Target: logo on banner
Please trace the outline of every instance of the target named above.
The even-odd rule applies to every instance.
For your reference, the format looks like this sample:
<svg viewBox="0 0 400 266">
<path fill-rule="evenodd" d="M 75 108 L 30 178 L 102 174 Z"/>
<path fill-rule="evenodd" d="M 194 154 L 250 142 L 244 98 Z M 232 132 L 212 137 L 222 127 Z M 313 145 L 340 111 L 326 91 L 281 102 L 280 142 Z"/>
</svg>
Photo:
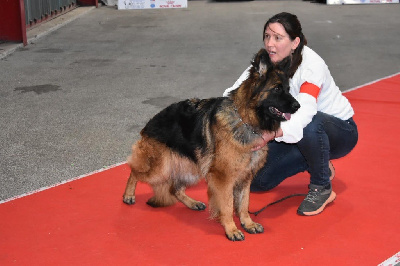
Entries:
<svg viewBox="0 0 400 266">
<path fill-rule="evenodd" d="M 151 9 L 160 8 L 186 8 L 187 6 L 187 1 L 189 0 L 118 0 L 118 9 L 138 9 L 153 8 Z"/>
</svg>

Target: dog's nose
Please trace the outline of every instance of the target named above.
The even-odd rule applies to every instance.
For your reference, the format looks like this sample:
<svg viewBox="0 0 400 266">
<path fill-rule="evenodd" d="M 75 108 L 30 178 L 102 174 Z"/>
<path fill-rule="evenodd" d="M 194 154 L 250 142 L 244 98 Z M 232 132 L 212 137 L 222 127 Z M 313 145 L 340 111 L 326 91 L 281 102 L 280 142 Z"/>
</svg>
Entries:
<svg viewBox="0 0 400 266">
<path fill-rule="evenodd" d="M 296 101 L 292 103 L 292 107 L 294 110 L 298 110 L 300 108 L 300 104 Z"/>
</svg>

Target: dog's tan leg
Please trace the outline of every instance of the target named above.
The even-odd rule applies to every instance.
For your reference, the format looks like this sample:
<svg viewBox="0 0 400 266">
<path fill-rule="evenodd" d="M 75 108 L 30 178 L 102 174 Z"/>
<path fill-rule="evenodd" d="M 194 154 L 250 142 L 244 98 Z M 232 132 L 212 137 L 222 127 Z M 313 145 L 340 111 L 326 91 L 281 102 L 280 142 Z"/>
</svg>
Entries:
<svg viewBox="0 0 400 266">
<path fill-rule="evenodd" d="M 225 233 L 228 239 L 232 241 L 241 241 L 245 239 L 244 234 L 236 226 L 233 220 L 233 184 L 227 184 L 224 182 L 219 182 L 214 178 L 210 178 L 208 181 L 208 189 L 209 203 L 211 211 L 211 218 L 218 218 L 225 230 Z"/>
<path fill-rule="evenodd" d="M 249 204 L 250 182 L 243 187 L 239 188 L 240 191 L 235 191 L 234 196 L 235 194 L 235 206 L 238 206 L 237 207 L 236 211 L 240 219 L 241 224 L 245 231 L 251 234 L 263 233 L 264 229 L 262 225 L 258 223 L 255 223 L 251 218 L 248 211 Z"/>
<path fill-rule="evenodd" d="M 185 191 L 185 187 L 181 187 L 173 192 L 176 198 L 189 208 L 193 210 L 203 210 L 207 207 L 206 206 L 203 202 L 197 201 L 190 197 L 186 195 Z"/>
<path fill-rule="evenodd" d="M 135 191 L 137 183 L 137 180 L 133 173 L 133 171 L 131 171 L 130 176 L 127 183 L 124 195 L 123 196 L 123 202 L 127 204 L 131 205 L 135 203 Z"/>
</svg>

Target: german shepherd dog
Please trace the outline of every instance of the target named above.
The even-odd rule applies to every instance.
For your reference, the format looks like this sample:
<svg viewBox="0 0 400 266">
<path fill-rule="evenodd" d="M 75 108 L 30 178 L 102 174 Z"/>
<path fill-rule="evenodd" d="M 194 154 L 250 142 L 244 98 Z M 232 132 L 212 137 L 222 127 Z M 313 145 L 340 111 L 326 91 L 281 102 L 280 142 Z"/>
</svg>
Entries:
<svg viewBox="0 0 400 266">
<path fill-rule="evenodd" d="M 227 97 L 204 99 L 189 99 L 170 105 L 153 117 L 141 131 L 141 138 L 132 146 L 132 153 L 127 161 L 131 171 L 122 201 L 127 204 L 135 204 L 135 190 L 138 181 L 151 184 L 155 195 L 147 201 L 148 206 L 157 207 L 172 205 L 178 200 L 192 210 L 204 210 L 206 205 L 189 197 L 185 193 L 186 187 L 196 184 L 201 178 L 205 178 L 208 186 L 208 195 L 211 218 L 217 218 L 224 228 L 227 238 L 233 241 L 244 240 L 244 235 L 236 226 L 233 219 L 234 210 L 239 217 L 244 230 L 252 234 L 261 233 L 265 230 L 260 224 L 253 222 L 248 212 L 250 185 L 253 177 L 266 162 L 267 150 L 265 135 L 275 131 L 280 127 L 280 122 L 290 119 L 290 115 L 297 111 L 300 105 L 289 93 L 288 79 L 285 73 L 290 64 L 290 58 L 285 59 L 279 66 L 273 66 L 265 49 L 261 49 L 254 57 L 248 78 Z"/>
</svg>

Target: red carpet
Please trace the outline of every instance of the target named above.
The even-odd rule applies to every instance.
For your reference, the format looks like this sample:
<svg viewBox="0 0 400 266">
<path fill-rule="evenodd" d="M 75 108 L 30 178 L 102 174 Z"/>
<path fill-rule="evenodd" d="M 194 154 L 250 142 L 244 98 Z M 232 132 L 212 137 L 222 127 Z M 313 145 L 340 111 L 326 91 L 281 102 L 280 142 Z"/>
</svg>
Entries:
<svg viewBox="0 0 400 266">
<path fill-rule="evenodd" d="M 265 233 L 257 235 L 245 234 L 246 238 L 244 242 L 231 242 L 226 239 L 223 229 L 217 222 L 208 220 L 208 211 L 198 212 L 190 210 L 179 203 L 171 207 L 154 209 L 144 204 L 151 195 L 151 190 L 147 185 L 139 184 L 137 191 L 137 203 L 131 207 L 122 203 L 122 195 L 129 172 L 125 164 L 40 192 L 0 204 L 0 265 L 240 265 L 376 265 L 391 257 L 400 250 L 400 197 L 398 192 L 400 185 L 400 139 L 400 75 L 397 75 L 346 93 L 356 112 L 355 119 L 359 127 L 360 140 L 354 151 L 345 158 L 334 161 L 337 176 L 332 183 L 338 197 L 322 214 L 312 217 L 300 217 L 295 211 L 303 198 L 295 197 L 270 207 L 253 219 L 264 226 Z M 303 193 L 307 192 L 308 176 L 305 172 L 290 179 L 268 193 L 251 194 L 250 210 L 254 211 L 271 202 L 293 193 Z M 200 185 L 189 189 L 188 194 L 207 203 L 206 187 L 203 181 Z"/>
</svg>

